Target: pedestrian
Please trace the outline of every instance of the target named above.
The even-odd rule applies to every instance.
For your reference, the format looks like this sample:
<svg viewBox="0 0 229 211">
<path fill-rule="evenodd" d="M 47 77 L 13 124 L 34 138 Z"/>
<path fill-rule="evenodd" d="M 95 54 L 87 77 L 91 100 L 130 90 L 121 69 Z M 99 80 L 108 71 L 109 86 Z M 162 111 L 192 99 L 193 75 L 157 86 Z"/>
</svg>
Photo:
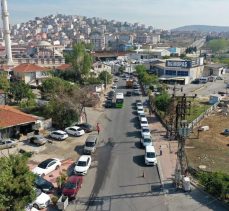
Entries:
<svg viewBox="0 0 229 211">
<path fill-rule="evenodd" d="M 160 145 L 160 156 L 162 156 L 162 147 Z"/>
<path fill-rule="evenodd" d="M 98 134 L 99 136 L 100 130 L 99 123 L 97 123 L 97 126 L 96 126 Z"/>
</svg>

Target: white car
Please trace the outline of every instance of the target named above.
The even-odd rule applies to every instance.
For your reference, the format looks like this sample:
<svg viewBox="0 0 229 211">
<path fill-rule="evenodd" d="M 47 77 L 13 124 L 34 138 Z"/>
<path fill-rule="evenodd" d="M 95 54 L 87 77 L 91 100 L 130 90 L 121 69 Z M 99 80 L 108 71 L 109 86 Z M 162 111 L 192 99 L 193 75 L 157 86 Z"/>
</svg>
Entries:
<svg viewBox="0 0 229 211">
<path fill-rule="evenodd" d="M 145 151 L 145 164 L 148 165 L 156 165 L 157 163 L 156 154 L 154 146 L 146 146 Z"/>
<path fill-rule="evenodd" d="M 75 136 L 81 136 L 85 134 L 85 131 L 81 128 L 77 126 L 71 126 L 73 127 L 68 127 L 64 130 L 69 134 Z"/>
<path fill-rule="evenodd" d="M 140 122 L 141 118 L 142 118 L 146 117 L 144 113 L 140 113 L 138 116 Z"/>
<path fill-rule="evenodd" d="M 148 122 L 146 117 L 142 117 L 140 120 L 140 124 L 141 128 L 146 127 L 148 127 Z"/>
<path fill-rule="evenodd" d="M 143 107 L 143 106 L 142 102 L 137 102 L 136 105 L 137 109 L 139 107 Z"/>
<path fill-rule="evenodd" d="M 68 136 L 68 135 L 65 131 L 59 130 L 55 131 L 53 131 L 50 133 L 50 137 L 58 140 L 64 140 L 69 137 Z"/>
<path fill-rule="evenodd" d="M 145 136 L 141 138 L 140 141 L 142 147 L 151 146 L 153 145 L 152 141 L 151 136 Z"/>
<path fill-rule="evenodd" d="M 113 84 L 112 87 L 112 89 L 117 89 L 117 85 L 115 84 Z"/>
<path fill-rule="evenodd" d="M 49 195 L 44 193 L 39 189 L 36 189 L 36 198 L 34 202 L 32 204 L 33 207 L 39 210 L 40 209 L 46 208 L 50 203 L 51 201 L 51 199 Z"/>
<path fill-rule="evenodd" d="M 151 136 L 150 131 L 148 127 L 142 127 L 141 131 L 141 135 L 142 137 L 146 136 L 150 136 L 150 134 Z"/>
<path fill-rule="evenodd" d="M 75 174 L 82 175 L 86 175 L 91 164 L 91 156 L 89 155 L 84 155 L 80 156 L 80 157 L 78 161 L 77 161 L 75 166 L 74 169 Z"/>
<path fill-rule="evenodd" d="M 33 173 L 39 175 L 39 176 L 43 176 L 49 174 L 51 172 L 60 168 L 61 164 L 60 160 L 56 158 L 50 158 L 52 159 L 48 159 L 42 162 L 36 167 L 32 170 Z"/>
<path fill-rule="evenodd" d="M 140 114 L 144 114 L 144 109 L 142 108 L 137 108 L 137 114 L 139 115 Z"/>
</svg>

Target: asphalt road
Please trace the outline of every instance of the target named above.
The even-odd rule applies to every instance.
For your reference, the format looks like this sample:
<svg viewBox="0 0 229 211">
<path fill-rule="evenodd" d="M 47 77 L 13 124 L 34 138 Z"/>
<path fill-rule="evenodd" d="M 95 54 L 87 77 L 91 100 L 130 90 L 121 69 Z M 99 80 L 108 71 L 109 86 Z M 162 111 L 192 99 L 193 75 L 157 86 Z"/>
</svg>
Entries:
<svg viewBox="0 0 229 211">
<path fill-rule="evenodd" d="M 127 210 L 152 210 L 153 205 L 155 210 L 167 210 L 165 205 L 164 200 L 161 196 L 161 190 L 159 177 L 157 167 L 154 166 L 148 167 L 144 165 L 144 149 L 141 149 L 139 144 L 140 136 L 140 127 L 137 119 L 135 107 L 135 100 L 138 98 L 133 96 L 125 98 L 125 105 L 123 109 L 107 109 L 106 114 L 105 123 L 101 126 L 103 131 L 101 135 L 103 138 L 105 145 L 102 147 L 98 148 L 96 160 L 98 161 L 98 166 L 96 178 L 96 182 L 91 195 L 90 202 L 88 205 L 87 210 L 110 210 L 114 211 Z M 120 80 L 117 91 L 127 91 L 122 89 L 124 85 L 125 81 Z"/>
</svg>

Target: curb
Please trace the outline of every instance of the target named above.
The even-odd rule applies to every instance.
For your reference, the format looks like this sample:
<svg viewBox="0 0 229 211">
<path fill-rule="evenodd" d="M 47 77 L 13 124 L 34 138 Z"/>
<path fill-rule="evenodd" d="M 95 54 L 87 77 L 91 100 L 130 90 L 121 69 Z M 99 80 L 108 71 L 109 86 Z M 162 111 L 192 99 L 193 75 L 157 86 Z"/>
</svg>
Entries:
<svg viewBox="0 0 229 211">
<path fill-rule="evenodd" d="M 163 178 L 162 168 L 161 170 L 161 168 L 159 159 L 156 161 L 158 162 L 157 165 L 157 169 L 160 181 L 161 187 L 161 188 L 163 191 L 164 193 L 164 182 L 162 178 Z"/>
</svg>

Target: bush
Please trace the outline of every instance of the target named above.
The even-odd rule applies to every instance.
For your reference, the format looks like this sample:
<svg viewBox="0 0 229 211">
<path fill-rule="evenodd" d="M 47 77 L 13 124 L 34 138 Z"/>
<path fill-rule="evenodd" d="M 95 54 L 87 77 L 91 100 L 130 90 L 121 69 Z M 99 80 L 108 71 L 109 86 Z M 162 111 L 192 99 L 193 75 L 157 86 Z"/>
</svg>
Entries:
<svg viewBox="0 0 229 211">
<path fill-rule="evenodd" d="M 157 109 L 164 112 L 168 109 L 171 99 L 171 97 L 165 92 L 164 92 L 160 95 L 156 96 L 155 104 Z"/>
<path fill-rule="evenodd" d="M 205 187 L 206 191 L 216 197 L 218 197 L 222 199 L 226 199 L 226 197 L 229 192 L 229 175 L 226 174 L 221 172 L 202 172 L 198 174 L 198 177 L 201 184 Z"/>
</svg>

